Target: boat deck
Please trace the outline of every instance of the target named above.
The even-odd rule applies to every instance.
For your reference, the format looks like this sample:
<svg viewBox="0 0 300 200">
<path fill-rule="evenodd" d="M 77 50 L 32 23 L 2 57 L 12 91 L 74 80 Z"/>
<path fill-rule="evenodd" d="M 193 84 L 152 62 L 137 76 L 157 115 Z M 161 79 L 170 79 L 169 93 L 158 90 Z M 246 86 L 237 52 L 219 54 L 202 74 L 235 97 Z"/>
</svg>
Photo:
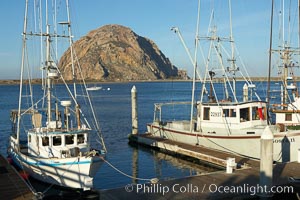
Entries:
<svg viewBox="0 0 300 200">
<path fill-rule="evenodd" d="M 3 199 L 10 199 L 23 200 L 36 199 L 35 195 L 32 192 L 29 188 L 29 187 L 26 183 L 21 177 L 18 173 L 7 161 L 1 154 L 0 157 L 0 198 Z"/>
<path fill-rule="evenodd" d="M 194 146 L 154 137 L 147 134 L 142 134 L 129 137 L 130 142 L 158 149 L 177 156 L 184 157 L 190 157 L 214 164 L 220 166 L 225 166 L 227 157 L 235 158 L 238 168 L 232 173 L 226 173 L 225 170 L 194 176 L 171 180 L 162 180 L 155 184 L 148 183 L 144 185 L 138 184 L 129 184 L 121 188 L 100 191 L 100 196 L 102 200 L 111 199 L 161 199 L 258 199 L 257 193 L 260 176 L 260 161 L 251 159 L 232 154 L 214 150 L 199 146 Z M 300 181 L 298 182 L 300 175 L 300 163 L 294 162 L 289 163 L 281 163 L 273 165 L 273 186 L 282 192 L 274 193 L 272 199 L 298 199 L 297 195 L 300 196 Z M 294 177 L 297 181 L 291 181 L 290 177 Z M 226 186 L 229 190 L 226 191 Z"/>
</svg>

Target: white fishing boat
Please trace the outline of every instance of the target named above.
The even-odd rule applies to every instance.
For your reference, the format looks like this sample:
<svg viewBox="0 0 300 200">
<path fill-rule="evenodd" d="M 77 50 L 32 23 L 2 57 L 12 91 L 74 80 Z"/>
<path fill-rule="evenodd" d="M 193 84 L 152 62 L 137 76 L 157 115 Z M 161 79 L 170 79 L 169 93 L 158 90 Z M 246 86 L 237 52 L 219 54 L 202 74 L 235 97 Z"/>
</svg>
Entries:
<svg viewBox="0 0 300 200">
<path fill-rule="evenodd" d="M 194 68 L 193 84 L 191 97 L 190 108 L 184 107 L 185 102 L 159 103 L 155 104 L 154 119 L 152 123 L 147 124 L 147 132 L 154 136 L 193 145 L 199 145 L 248 157 L 258 159 L 260 158 L 260 146 L 261 135 L 268 125 L 274 136 L 274 148 L 273 157 L 274 161 L 284 162 L 297 160 L 298 152 L 300 145 L 300 131 L 288 130 L 283 130 L 279 125 L 269 125 L 267 118 L 267 112 L 268 102 L 260 99 L 256 92 L 255 84 L 247 77 L 243 75 L 247 73 L 242 61 L 234 54 L 237 52 L 235 47 L 232 30 L 230 0 L 229 2 L 230 34 L 227 38 L 219 36 L 216 26 L 213 21 L 215 12 L 212 12 L 209 30 L 210 34 L 202 37 L 198 36 L 198 25 L 197 28 L 195 41 L 195 56 L 193 59 L 187 48 L 186 49 Z M 175 106 L 181 106 L 184 110 L 180 111 L 178 107 L 178 113 L 183 113 L 188 109 L 190 114 L 189 118 L 184 120 L 163 120 L 164 115 L 163 111 L 165 107 L 171 105 L 173 110 Z M 201 45 L 208 44 L 207 53 L 204 57 L 204 69 L 202 69 L 203 75 L 198 73 L 197 52 L 198 45 L 200 40 L 207 40 Z M 242 87 L 236 88 L 236 79 L 237 75 L 243 79 Z M 186 46 L 178 28 L 172 28 L 179 36 L 185 47 Z M 195 94 L 196 86 L 201 89 L 199 93 Z M 195 101 L 195 95 L 199 96 L 199 100 Z M 199 13 L 197 23 L 199 24 Z M 230 44 L 226 46 L 225 42 Z M 227 46 L 230 50 L 226 50 Z"/>
<path fill-rule="evenodd" d="M 86 85 L 83 77 L 76 79 L 80 81 L 80 84 L 75 83 L 75 78 L 72 84 L 67 84 L 57 64 L 59 52 L 57 49 L 58 43 L 64 41 L 68 46 L 72 55 L 70 57 L 76 59 L 72 45 L 72 39 L 69 9 L 69 4 L 68 0 L 63 3 L 58 4 L 54 1 L 34 1 L 30 2 L 26 0 L 23 34 L 23 45 L 18 109 L 11 111 L 12 133 L 9 139 L 8 155 L 18 167 L 26 172 L 32 177 L 44 182 L 55 185 L 71 188 L 76 188 L 87 190 L 93 188 L 93 179 L 101 164 L 105 155 L 105 147 L 101 133 L 99 124 L 89 95 L 86 91 Z M 32 85 L 32 76 L 38 71 L 47 75 L 42 77 L 42 85 Z M 57 18 L 50 15 L 50 13 L 58 14 L 58 11 L 66 11 L 66 15 L 59 15 L 67 21 L 56 23 Z M 79 64 L 72 61 L 73 77 L 75 77 L 76 72 L 81 71 Z M 35 69 L 29 67 L 36 67 L 33 63 L 41 63 L 43 67 Z M 99 145 L 95 143 L 96 139 L 94 134 L 99 136 Z M 66 9 L 56 9 L 61 7 L 66 5 Z M 32 54 L 30 50 L 31 48 L 36 51 Z M 37 52 L 41 52 L 40 59 Z M 36 19 L 30 20 L 33 15 Z M 30 43 L 39 41 L 33 45 Z M 28 7 L 33 4 L 34 8 Z M 33 23 L 37 27 L 31 26 Z M 58 31 L 62 31 L 61 35 Z M 37 50 L 33 47 L 38 47 Z"/>
<path fill-rule="evenodd" d="M 295 22 L 298 22 L 298 29 L 293 30 L 289 28 L 284 28 L 280 29 L 279 37 L 273 37 L 277 39 L 273 42 L 279 41 L 275 44 L 278 48 L 272 48 L 273 57 L 276 59 L 275 66 L 276 71 L 280 77 L 280 81 L 278 85 L 280 85 L 280 103 L 276 103 L 272 105 L 272 111 L 275 115 L 275 123 L 281 126 L 283 130 L 290 129 L 296 129 L 300 130 L 300 98 L 298 88 L 297 76 L 299 76 L 299 68 L 300 50 L 299 46 L 300 36 L 300 32 L 299 17 L 297 12 L 293 12 L 289 9 L 287 13 L 283 8 L 281 15 L 281 22 L 283 27 L 285 23 L 287 27 L 291 27 L 292 19 L 296 18 Z M 298 2 L 289 2 L 290 5 L 285 5 L 283 0 L 281 7 L 298 7 Z M 299 36 L 294 38 L 293 35 Z"/>
<path fill-rule="evenodd" d="M 95 91 L 100 90 L 103 88 L 100 86 L 90 86 L 92 87 L 87 87 L 87 90 L 90 91 Z"/>
</svg>

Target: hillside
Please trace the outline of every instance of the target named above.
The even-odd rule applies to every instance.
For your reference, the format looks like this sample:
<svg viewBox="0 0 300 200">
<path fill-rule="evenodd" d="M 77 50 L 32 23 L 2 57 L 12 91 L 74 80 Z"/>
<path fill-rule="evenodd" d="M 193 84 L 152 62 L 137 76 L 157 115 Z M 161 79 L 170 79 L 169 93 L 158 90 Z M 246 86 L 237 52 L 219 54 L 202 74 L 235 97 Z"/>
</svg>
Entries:
<svg viewBox="0 0 300 200">
<path fill-rule="evenodd" d="M 106 25 L 90 32 L 74 43 L 74 48 L 86 80 L 106 81 L 156 80 L 172 78 L 181 79 L 186 77 L 180 77 L 178 70 L 170 61 L 159 49 L 155 43 L 149 39 L 138 35 L 129 28 L 118 25 Z M 60 69 L 68 81 L 72 79 L 70 56 L 70 49 L 68 49 L 62 57 L 59 63 Z"/>
</svg>

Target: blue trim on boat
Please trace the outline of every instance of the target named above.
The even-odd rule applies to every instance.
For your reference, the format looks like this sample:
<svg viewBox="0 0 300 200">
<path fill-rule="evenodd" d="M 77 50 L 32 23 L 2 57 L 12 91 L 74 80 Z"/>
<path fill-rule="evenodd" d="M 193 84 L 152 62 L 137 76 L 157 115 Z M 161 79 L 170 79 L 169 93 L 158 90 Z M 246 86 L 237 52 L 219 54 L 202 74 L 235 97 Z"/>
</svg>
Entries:
<svg viewBox="0 0 300 200">
<path fill-rule="evenodd" d="M 28 133 L 41 135 L 45 135 L 46 133 L 46 135 L 50 134 L 48 135 L 57 134 L 77 134 L 84 133 L 82 134 L 86 133 L 88 134 L 92 131 L 89 129 L 83 130 L 79 130 L 65 131 L 67 130 L 63 131 L 52 131 L 46 132 L 40 131 L 42 132 L 36 132 L 36 131 L 31 129 L 31 130 L 28 131 Z"/>
<path fill-rule="evenodd" d="M 75 162 L 77 161 L 72 162 L 68 162 L 56 163 L 50 163 L 38 161 L 39 162 L 29 162 L 25 160 L 17 154 L 15 152 L 11 152 L 11 155 L 10 155 L 16 164 L 20 167 L 21 167 L 19 163 L 20 162 L 22 162 L 32 166 L 46 166 L 55 167 L 64 165 L 68 165 L 89 164 L 91 163 L 93 162 L 89 161 L 83 161 Z M 93 163 L 101 162 L 103 162 L 100 159 L 99 160 L 95 160 Z"/>
</svg>

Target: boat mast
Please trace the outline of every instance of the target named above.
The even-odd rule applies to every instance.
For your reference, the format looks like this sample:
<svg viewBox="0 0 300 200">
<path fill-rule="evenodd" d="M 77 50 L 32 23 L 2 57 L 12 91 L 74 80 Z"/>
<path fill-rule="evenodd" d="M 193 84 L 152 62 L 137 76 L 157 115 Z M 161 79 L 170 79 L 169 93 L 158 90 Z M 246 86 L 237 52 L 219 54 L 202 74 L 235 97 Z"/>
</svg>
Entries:
<svg viewBox="0 0 300 200">
<path fill-rule="evenodd" d="M 289 63 L 288 63 L 290 59 L 289 56 L 288 46 L 285 45 L 287 45 L 285 39 L 285 2 L 286 1 L 282 0 L 282 34 L 283 36 L 282 40 L 283 50 L 282 54 L 283 66 L 283 79 L 284 85 L 283 96 L 283 100 L 282 104 L 283 106 L 286 102 L 288 97 L 287 87 L 286 89 L 288 82 L 287 83 L 288 71 L 288 67 Z M 285 106 L 282 107 L 285 109 Z"/>
<path fill-rule="evenodd" d="M 193 78 L 192 95 L 191 109 L 190 118 L 190 130 L 192 133 L 193 127 L 193 119 L 194 113 L 193 115 L 194 110 L 195 92 L 196 73 L 197 69 L 197 54 L 199 35 L 198 37 L 199 31 L 200 13 L 200 0 L 198 2 L 198 10 L 197 23 L 196 27 L 195 44 L 194 63 L 193 61 L 194 65 Z"/>
<path fill-rule="evenodd" d="M 21 64 L 20 81 L 19 96 L 18 111 L 17 128 L 17 142 L 16 140 L 18 150 L 19 152 L 20 148 L 19 144 L 20 138 L 20 131 L 21 113 L 22 98 L 23 82 L 23 78 L 25 62 L 26 41 L 27 20 L 28 6 L 28 0 L 26 0 L 25 5 L 24 23 L 23 28 L 23 34 L 22 32 L 23 38 L 22 56 Z"/>
<path fill-rule="evenodd" d="M 50 46 L 51 41 L 50 32 L 50 26 L 48 16 L 48 0 L 46 0 L 46 62 L 47 78 L 46 76 L 47 82 L 47 120 L 48 124 L 50 124 L 51 118 L 51 80 L 49 74 L 51 71 L 52 61 L 51 63 Z"/>
<path fill-rule="evenodd" d="M 230 69 L 229 70 L 233 72 L 233 94 L 235 98 L 236 95 L 236 82 L 235 73 L 237 70 L 235 64 L 235 60 L 236 62 L 234 55 L 234 44 L 232 23 L 232 15 L 231 4 L 231 0 L 229 0 L 229 10 L 230 26 L 230 37 L 229 41 L 231 44 L 231 59 L 228 60 L 231 62 L 232 68 Z M 225 97 L 228 98 L 228 97 L 229 96 Z"/>
<path fill-rule="evenodd" d="M 271 20 L 270 25 L 270 35 L 269 50 L 268 73 L 268 77 L 267 92 L 267 96 L 266 100 L 268 109 L 267 108 L 268 112 L 268 119 L 267 121 L 269 125 L 270 123 L 270 116 L 269 112 L 270 106 L 270 87 L 271 71 L 271 67 L 272 51 L 272 45 L 273 29 L 273 14 L 274 0 L 272 0 L 271 13 L 270 22 Z"/>
</svg>

